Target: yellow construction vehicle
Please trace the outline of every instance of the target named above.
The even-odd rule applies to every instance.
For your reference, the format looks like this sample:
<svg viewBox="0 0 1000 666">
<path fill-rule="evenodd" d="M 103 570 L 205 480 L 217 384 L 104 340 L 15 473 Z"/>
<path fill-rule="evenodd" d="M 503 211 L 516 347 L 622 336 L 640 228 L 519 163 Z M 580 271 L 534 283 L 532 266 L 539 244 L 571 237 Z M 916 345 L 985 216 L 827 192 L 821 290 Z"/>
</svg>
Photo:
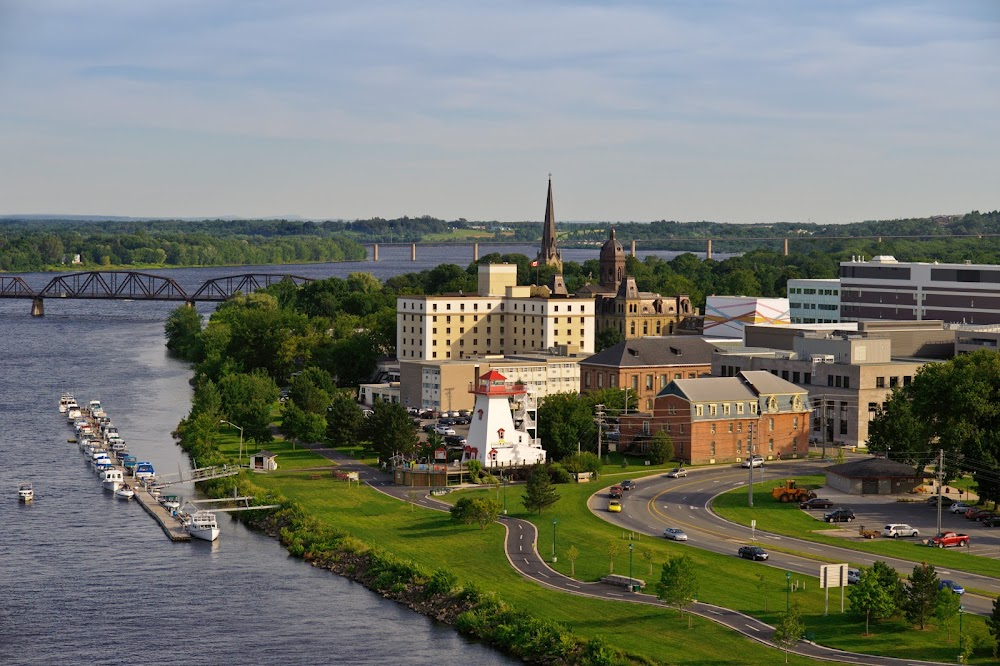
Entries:
<svg viewBox="0 0 1000 666">
<path fill-rule="evenodd" d="M 800 502 L 818 497 L 815 493 L 801 488 L 796 488 L 796 483 L 794 479 L 787 479 L 784 486 L 779 486 L 772 489 L 772 494 L 773 498 L 784 503 L 793 502 Z"/>
</svg>

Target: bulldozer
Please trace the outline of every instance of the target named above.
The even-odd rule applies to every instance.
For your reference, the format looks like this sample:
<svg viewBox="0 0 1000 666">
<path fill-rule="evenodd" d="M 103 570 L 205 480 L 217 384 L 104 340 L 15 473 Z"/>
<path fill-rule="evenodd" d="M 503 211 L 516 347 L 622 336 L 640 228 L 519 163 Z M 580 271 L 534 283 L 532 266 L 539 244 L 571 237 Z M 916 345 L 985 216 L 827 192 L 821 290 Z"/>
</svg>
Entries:
<svg viewBox="0 0 1000 666">
<path fill-rule="evenodd" d="M 793 502 L 800 502 L 817 497 L 816 493 L 797 487 L 794 479 L 787 479 L 784 486 L 779 486 L 772 489 L 772 494 L 773 498 L 784 503 Z"/>
</svg>

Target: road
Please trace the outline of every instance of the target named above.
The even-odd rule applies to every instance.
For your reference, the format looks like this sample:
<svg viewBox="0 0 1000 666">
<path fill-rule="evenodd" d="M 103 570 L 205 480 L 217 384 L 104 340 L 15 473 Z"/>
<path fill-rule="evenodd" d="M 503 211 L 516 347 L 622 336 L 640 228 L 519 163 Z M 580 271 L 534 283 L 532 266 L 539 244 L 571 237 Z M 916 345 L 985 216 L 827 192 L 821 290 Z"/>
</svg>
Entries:
<svg viewBox="0 0 1000 666">
<path fill-rule="evenodd" d="M 751 529 L 722 519 L 711 511 L 710 502 L 714 496 L 740 486 L 746 488 L 749 472 L 741 467 L 692 468 L 687 478 L 671 479 L 661 475 L 641 479 L 636 490 L 627 492 L 622 501 L 623 510 L 619 515 L 606 512 L 607 498 L 606 491 L 593 495 L 587 503 L 591 511 L 606 521 L 631 531 L 659 537 L 667 526 L 682 528 L 689 536 L 689 545 L 719 553 L 735 556 L 738 546 L 751 543 Z M 904 576 L 911 573 L 916 562 L 883 556 L 869 555 L 862 552 L 768 533 L 759 529 L 755 531 L 754 545 L 772 546 L 822 558 L 869 566 L 879 559 L 893 566 Z M 890 522 L 907 522 L 891 515 L 898 511 L 922 511 L 931 521 L 935 512 L 925 506 L 900 506 L 890 498 L 876 504 L 869 499 L 863 504 L 852 505 L 859 517 L 854 523 L 844 523 L 844 529 L 855 536 L 858 524 L 869 524 L 875 530 Z M 766 565 L 814 577 L 819 575 L 819 566 L 828 562 L 793 555 L 770 549 Z M 768 479 L 782 478 L 820 473 L 822 465 L 805 462 L 770 463 L 763 471 Z M 966 586 L 988 591 L 1000 596 L 1000 581 L 991 577 L 938 568 L 941 578 L 955 578 Z M 993 599 L 967 593 L 963 597 L 963 605 L 968 612 L 984 615 L 991 614 Z M 962 517 L 948 515 L 947 520 L 961 528 L 961 522 L 969 523 Z M 762 469 L 755 469 L 755 481 L 760 481 Z"/>
<path fill-rule="evenodd" d="M 570 578 L 552 569 L 537 551 L 537 529 L 528 521 L 505 516 L 498 521 L 506 528 L 505 551 L 510 565 L 523 577 L 551 589 L 571 594 L 606 600 L 667 608 L 654 595 L 631 593 L 628 588 L 599 582 L 587 583 Z M 356 461 L 334 450 L 313 446 L 315 452 L 335 462 L 343 471 L 357 471 L 361 480 L 374 489 L 391 497 L 433 510 L 448 511 L 451 505 L 427 496 L 421 490 L 393 484 L 391 476 Z M 750 639 L 771 647 L 778 648 L 771 640 L 774 628 L 749 616 L 718 606 L 697 602 L 685 606 L 685 610 L 738 632 Z M 809 641 L 801 641 L 789 651 L 805 657 L 826 661 L 877 666 L 921 666 L 941 663 L 936 662 L 902 659 L 842 651 L 817 645 Z M 652 485 L 644 481 L 643 486 Z"/>
</svg>

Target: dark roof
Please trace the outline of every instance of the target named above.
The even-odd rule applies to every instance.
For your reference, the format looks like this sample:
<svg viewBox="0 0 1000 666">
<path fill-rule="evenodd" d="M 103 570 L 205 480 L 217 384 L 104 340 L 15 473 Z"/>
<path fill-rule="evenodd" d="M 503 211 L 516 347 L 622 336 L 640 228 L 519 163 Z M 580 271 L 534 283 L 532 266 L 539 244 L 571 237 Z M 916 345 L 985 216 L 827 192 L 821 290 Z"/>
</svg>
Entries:
<svg viewBox="0 0 1000 666">
<path fill-rule="evenodd" d="M 258 456 L 267 458 L 276 457 L 277 454 L 273 453 L 268 450 L 262 450 L 255 454 L 254 453 L 254 457 L 258 457 Z"/>
<path fill-rule="evenodd" d="M 826 472 L 849 478 L 916 478 L 918 474 L 913 466 L 883 458 L 866 458 L 858 460 L 831 466 L 826 468 Z"/>
<path fill-rule="evenodd" d="M 581 364 L 617 367 L 637 367 L 691 365 L 711 365 L 712 355 L 716 348 L 712 343 L 701 337 L 683 335 L 681 336 L 650 336 L 623 341 L 581 361 Z"/>
</svg>

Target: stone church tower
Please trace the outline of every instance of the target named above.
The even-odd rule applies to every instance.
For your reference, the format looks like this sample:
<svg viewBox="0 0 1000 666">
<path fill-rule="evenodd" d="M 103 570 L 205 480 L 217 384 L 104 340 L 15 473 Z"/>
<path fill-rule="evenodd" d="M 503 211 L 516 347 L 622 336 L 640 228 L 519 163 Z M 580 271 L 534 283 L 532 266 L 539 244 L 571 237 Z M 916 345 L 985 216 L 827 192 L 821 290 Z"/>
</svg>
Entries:
<svg viewBox="0 0 1000 666">
<path fill-rule="evenodd" d="M 551 177 L 550 175 L 548 186 L 548 190 L 541 249 L 537 257 L 537 261 L 538 265 L 554 266 L 557 272 L 562 273 L 562 264 L 561 255 L 556 246 L 556 232 Z"/>
<path fill-rule="evenodd" d="M 616 239 L 615 228 L 611 227 L 609 240 L 602 247 L 600 254 L 600 286 L 612 292 L 617 292 L 620 284 L 625 279 L 625 255 L 623 247 Z"/>
</svg>

